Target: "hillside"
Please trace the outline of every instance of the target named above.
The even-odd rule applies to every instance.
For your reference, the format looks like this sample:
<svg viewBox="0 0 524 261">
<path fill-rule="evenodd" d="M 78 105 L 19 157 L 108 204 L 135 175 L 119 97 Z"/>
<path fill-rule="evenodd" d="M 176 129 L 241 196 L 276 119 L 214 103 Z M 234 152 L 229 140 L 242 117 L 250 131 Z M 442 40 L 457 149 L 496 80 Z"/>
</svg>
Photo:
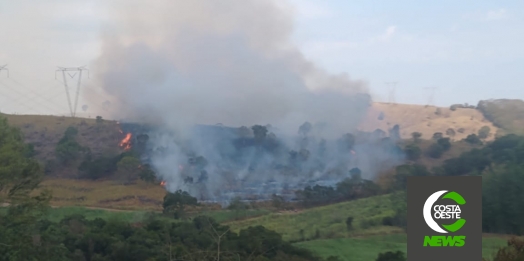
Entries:
<svg viewBox="0 0 524 261">
<path fill-rule="evenodd" d="M 515 99 L 498 99 L 496 100 L 490 100 L 480 101 L 478 105 L 478 110 L 482 112 L 486 118 L 492 121 L 495 125 L 504 130 L 505 133 L 509 133 L 524 134 L 524 101 Z"/>
<path fill-rule="evenodd" d="M 486 140 L 493 140 L 498 129 L 479 111 L 472 108 L 456 108 L 454 111 L 449 108 L 419 105 L 401 104 L 373 103 L 367 114 L 365 119 L 359 127 L 364 131 L 372 131 L 380 129 L 386 132 L 398 123 L 400 130 L 401 138 L 406 139 L 411 138 L 411 133 L 416 132 L 422 133 L 422 139 L 431 139 L 434 133 L 440 132 L 452 140 L 460 140 L 465 138 L 470 134 L 477 134 L 480 129 L 484 126 L 488 126 L 491 130 L 491 134 Z M 447 130 L 452 129 L 452 131 Z"/>
<path fill-rule="evenodd" d="M 6 117 L 9 123 L 13 126 L 19 127 L 24 135 L 25 142 L 33 145 L 35 153 L 35 157 L 45 166 L 47 171 L 55 177 L 71 177 L 76 175 L 77 171 L 78 162 L 74 162 L 68 166 L 62 166 L 58 167 L 56 163 L 55 149 L 57 144 L 64 136 L 65 131 L 69 127 L 74 127 L 78 130 L 77 141 L 81 146 L 89 148 L 91 154 L 95 157 L 102 155 L 114 155 L 122 151 L 118 144 L 126 134 L 121 133 L 118 124 L 114 121 L 109 121 L 103 120 L 98 122 L 94 119 L 80 118 L 75 118 L 60 116 L 36 115 L 16 115 L 0 114 Z"/>
</svg>

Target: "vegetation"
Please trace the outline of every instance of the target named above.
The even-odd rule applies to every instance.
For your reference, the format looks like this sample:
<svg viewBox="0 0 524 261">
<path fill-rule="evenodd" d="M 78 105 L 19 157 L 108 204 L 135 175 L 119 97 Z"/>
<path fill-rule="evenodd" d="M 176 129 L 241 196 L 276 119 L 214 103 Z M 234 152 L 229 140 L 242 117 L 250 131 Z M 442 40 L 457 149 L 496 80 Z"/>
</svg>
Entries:
<svg viewBox="0 0 524 261">
<path fill-rule="evenodd" d="M 185 191 L 166 193 L 158 183 L 150 166 L 138 161 L 140 150 L 117 154 L 94 153 L 80 145 L 81 138 L 76 127 L 66 129 L 62 138 L 56 145 L 55 154 L 61 165 L 70 165 L 74 162 L 82 162 L 78 168 L 82 176 L 93 180 L 112 175 L 133 184 L 112 183 L 108 181 L 74 181 L 89 185 L 78 187 L 65 180 L 43 182 L 44 187 L 39 187 L 42 177 L 42 169 L 34 157 L 38 154 L 35 145 L 24 144 L 20 130 L 10 127 L 3 118 L 0 122 L 0 162 L 10 162 L 0 169 L 0 203 L 10 203 L 7 207 L 0 209 L 0 260 L 131 260 L 176 260 L 187 258 L 201 260 L 283 260 L 320 260 L 314 253 L 327 260 L 405 260 L 406 196 L 405 190 L 407 177 L 439 175 L 453 176 L 468 175 L 483 175 L 483 232 L 524 235 L 524 138 L 513 134 L 499 137 L 490 143 L 491 129 L 486 125 L 475 134 L 471 134 L 464 139 L 473 149 L 458 155 L 453 148 L 459 146 L 441 133 L 435 133 L 430 145 L 420 140 L 421 136 L 413 132 L 413 141 L 403 148 L 410 162 L 396 167 L 391 173 L 389 182 L 380 186 L 373 181 L 363 178 L 360 169 L 356 168 L 349 172 L 350 177 L 332 187 L 320 186 L 307 187 L 297 192 L 298 204 L 285 202 L 281 196 L 274 195 L 270 204 L 273 208 L 289 212 L 278 213 L 255 208 L 236 197 L 224 210 L 208 209 Z M 518 238 L 510 240 L 504 248 L 505 238 L 484 238 L 484 256 L 494 261 L 518 261 L 522 256 L 522 241 Z M 52 188 L 54 192 L 53 203 L 113 207 L 157 208 L 164 213 L 93 210 L 82 208 L 63 208 L 49 209 L 50 194 L 45 188 Z M 254 133 L 254 142 L 269 150 L 275 149 L 274 134 L 270 133 L 267 126 L 256 125 L 245 131 Z M 346 153 L 352 150 L 359 138 L 349 133 L 340 138 L 340 153 Z M 195 171 L 202 172 L 207 163 L 206 158 L 196 155 L 187 162 Z M 442 158 L 439 166 L 427 166 L 422 151 L 434 158 Z M 290 159 L 303 160 L 309 158 L 308 150 L 290 153 Z M 311 124 L 305 122 L 298 131 L 305 137 L 311 130 Z M 149 137 L 139 135 L 136 139 L 137 144 L 144 144 Z M 398 124 L 388 132 L 400 138 Z M 109 126 L 109 121 L 101 122 L 100 127 Z M 374 132 L 381 137 L 386 133 Z M 311 253 L 300 248 L 310 249 Z"/>
<path fill-rule="evenodd" d="M 78 134 L 78 130 L 73 127 L 69 127 L 65 132 L 63 137 L 56 146 L 56 157 L 65 165 L 66 165 L 75 160 L 81 155 L 79 154 L 88 150 L 81 146 L 76 140 L 76 135 Z"/>
<path fill-rule="evenodd" d="M 482 112 L 485 117 L 492 122 L 496 126 L 502 129 L 507 133 L 524 134 L 524 101 L 520 100 L 504 99 L 500 99 L 498 100 L 488 100 L 480 101 L 477 106 L 478 110 Z"/>
</svg>

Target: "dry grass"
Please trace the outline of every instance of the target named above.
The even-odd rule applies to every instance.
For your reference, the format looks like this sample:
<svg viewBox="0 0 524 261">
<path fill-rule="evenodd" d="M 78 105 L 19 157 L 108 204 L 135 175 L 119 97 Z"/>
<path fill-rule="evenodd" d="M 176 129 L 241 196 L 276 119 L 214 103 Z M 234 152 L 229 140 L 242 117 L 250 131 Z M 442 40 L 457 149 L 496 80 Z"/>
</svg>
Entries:
<svg viewBox="0 0 524 261">
<path fill-rule="evenodd" d="M 363 123 L 359 126 L 361 130 L 368 131 L 373 131 L 376 129 L 381 129 L 386 132 L 397 124 L 400 126 L 401 138 L 406 139 L 411 138 L 411 133 L 416 132 L 422 133 L 422 139 L 430 139 L 435 132 L 441 132 L 446 136 L 446 130 L 450 128 L 454 130 L 456 134 L 449 137 L 453 140 L 460 140 L 465 138 L 470 134 L 477 134 L 480 128 L 487 125 L 491 130 L 491 136 L 486 140 L 493 140 L 498 129 L 490 121 L 485 118 L 481 112 L 475 109 L 463 108 L 459 108 L 453 111 L 448 108 L 418 105 L 398 104 L 374 103 L 368 112 L 366 118 Z M 382 120 L 378 119 L 382 111 L 384 116 Z M 460 128 L 464 129 L 463 133 L 458 132 Z M 438 108 L 440 112 L 437 116 L 436 112 Z"/>
<path fill-rule="evenodd" d="M 166 192 L 164 188 L 158 185 L 148 184 L 141 182 L 131 185 L 123 185 L 113 181 L 94 181 L 66 179 L 47 179 L 42 184 L 42 189 L 48 189 L 52 191 L 53 197 L 51 205 L 56 206 L 78 206 L 107 208 L 137 210 L 161 210 L 163 198 Z"/>
</svg>

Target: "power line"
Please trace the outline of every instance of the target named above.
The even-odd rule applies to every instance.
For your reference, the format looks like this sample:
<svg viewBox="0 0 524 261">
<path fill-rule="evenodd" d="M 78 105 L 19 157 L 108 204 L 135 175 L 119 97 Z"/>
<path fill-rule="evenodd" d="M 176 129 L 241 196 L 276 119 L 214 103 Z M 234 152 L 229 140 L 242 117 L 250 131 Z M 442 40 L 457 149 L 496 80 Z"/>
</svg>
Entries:
<svg viewBox="0 0 524 261">
<path fill-rule="evenodd" d="M 388 103 L 395 103 L 395 94 L 396 84 L 397 86 L 398 82 L 386 82 L 385 84 L 389 86 L 389 94 Z"/>
<path fill-rule="evenodd" d="M 2 70 L 5 70 L 7 73 L 7 78 L 9 78 L 9 69 L 5 68 L 7 67 L 7 64 L 6 64 L 2 66 L 0 66 L 0 74 Z"/>
<path fill-rule="evenodd" d="M 430 90 L 430 95 L 428 101 L 428 105 L 427 103 L 428 107 L 430 105 L 434 105 L 434 101 L 435 91 L 439 88 L 437 87 L 427 87 L 424 89 L 429 90 Z"/>
<path fill-rule="evenodd" d="M 82 73 L 85 69 L 88 73 L 88 79 L 89 77 L 89 70 L 87 69 L 83 66 L 79 67 L 71 67 L 67 68 L 63 67 L 58 67 L 59 69 L 55 71 L 55 80 L 56 78 L 56 72 L 61 71 L 63 76 L 64 84 L 65 89 L 68 100 L 70 111 L 72 117 L 75 117 L 78 103 L 78 100 L 81 83 L 82 75 Z M 75 98 L 74 105 L 72 105 L 69 90 L 67 83 L 66 72 L 68 72 L 69 71 L 74 71 L 79 72 L 78 80 Z M 70 73 L 67 73 L 73 79 L 76 74 L 75 72 L 72 76 Z"/>
</svg>

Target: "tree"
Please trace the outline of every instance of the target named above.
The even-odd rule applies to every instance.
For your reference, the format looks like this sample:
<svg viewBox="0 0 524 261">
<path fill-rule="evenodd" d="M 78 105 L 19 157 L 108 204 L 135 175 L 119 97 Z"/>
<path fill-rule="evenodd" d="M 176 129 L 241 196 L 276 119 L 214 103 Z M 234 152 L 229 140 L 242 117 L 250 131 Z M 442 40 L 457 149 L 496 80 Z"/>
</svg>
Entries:
<svg viewBox="0 0 524 261">
<path fill-rule="evenodd" d="M 451 145 L 450 139 L 448 138 L 441 138 L 437 140 L 437 144 L 441 146 L 444 151 L 446 151 L 450 149 Z"/>
<path fill-rule="evenodd" d="M 174 193 L 168 192 L 165 196 L 163 200 L 163 213 L 172 213 L 175 219 L 179 219 L 184 217 L 185 213 L 184 211 L 186 206 L 195 206 L 199 204 L 196 198 L 191 196 L 188 192 L 179 190 Z"/>
<path fill-rule="evenodd" d="M 435 140 L 439 140 L 437 139 L 443 138 L 443 134 L 441 132 L 437 132 L 433 134 L 433 139 Z"/>
<path fill-rule="evenodd" d="M 23 141 L 21 130 L 9 126 L 5 118 L 0 117 L 0 162 L 2 162 L 0 169 L 0 203 L 9 203 L 6 213 L 0 213 L 0 256 L 9 260 L 36 260 L 42 258 L 42 248 L 34 244 L 34 231 L 38 229 L 37 222 L 44 214 L 50 199 L 50 192 L 45 190 L 36 195 L 31 194 L 39 185 L 42 179 L 42 173 L 38 162 L 34 159 L 27 157 L 27 146 Z M 65 260 L 57 254 L 55 260 Z"/>
<path fill-rule="evenodd" d="M 446 135 L 450 136 L 452 137 L 456 135 L 456 133 L 454 129 L 452 128 L 448 128 L 446 131 Z"/>
<path fill-rule="evenodd" d="M 395 140 L 399 140 L 401 139 L 400 132 L 400 128 L 398 124 L 394 125 L 392 129 L 389 130 L 389 136 L 390 138 Z"/>
<path fill-rule="evenodd" d="M 418 142 L 422 136 L 422 133 L 418 132 L 413 132 L 411 135 L 414 141 L 414 142 Z"/>
<path fill-rule="evenodd" d="M 259 125 L 255 125 L 251 127 L 253 128 L 252 129 L 254 134 L 255 140 L 262 141 L 266 138 L 268 132 L 267 127 Z"/>
<path fill-rule="evenodd" d="M 481 139 L 485 139 L 489 136 L 491 129 L 487 126 L 483 126 L 483 128 L 482 126 L 478 132 L 478 137 Z"/>
<path fill-rule="evenodd" d="M 101 124 L 99 123 L 103 123 L 103 119 L 102 116 L 96 116 L 96 123 Z"/>
<path fill-rule="evenodd" d="M 55 153 L 57 157 L 61 162 L 62 164 L 67 165 L 79 157 L 80 153 L 88 151 L 88 150 L 80 145 L 76 140 L 76 136 L 78 132 L 76 128 L 72 127 L 68 127 L 65 132 L 63 137 L 57 144 L 55 149 Z"/>
<path fill-rule="evenodd" d="M 303 123 L 299 128 L 299 129 L 298 133 L 304 136 L 307 136 L 312 129 L 312 127 L 311 123 L 307 122 Z"/>
<path fill-rule="evenodd" d="M 132 156 L 124 156 L 117 164 L 118 176 L 128 181 L 130 181 L 136 179 L 140 170 L 139 168 L 141 164 L 140 160 Z"/>
<path fill-rule="evenodd" d="M 156 180 L 156 175 L 154 171 L 152 170 L 148 164 L 146 164 L 138 168 L 140 169 L 139 175 L 138 173 L 140 179 L 148 183 L 154 183 Z"/>
<path fill-rule="evenodd" d="M 422 152 L 419 146 L 418 146 L 414 144 L 410 144 L 405 147 L 404 151 L 406 155 L 409 160 L 415 161 L 419 159 Z"/>
<path fill-rule="evenodd" d="M 471 134 L 467 136 L 464 140 L 469 143 L 472 144 L 482 144 L 482 142 L 476 134 Z"/>
</svg>

